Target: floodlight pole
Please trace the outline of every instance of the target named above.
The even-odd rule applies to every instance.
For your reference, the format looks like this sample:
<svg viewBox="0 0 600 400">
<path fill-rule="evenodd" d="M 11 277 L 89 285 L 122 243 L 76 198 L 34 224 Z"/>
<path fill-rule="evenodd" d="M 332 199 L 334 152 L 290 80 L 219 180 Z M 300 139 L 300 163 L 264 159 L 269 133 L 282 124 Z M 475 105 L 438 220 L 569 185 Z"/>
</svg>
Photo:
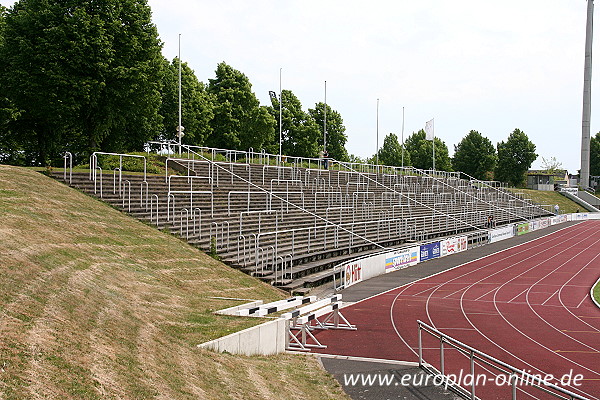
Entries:
<svg viewBox="0 0 600 400">
<path fill-rule="evenodd" d="M 377 99 L 377 105 L 376 124 L 376 165 L 379 165 L 378 157 L 379 143 L 379 99 Z"/>
<path fill-rule="evenodd" d="M 280 90 L 279 99 L 280 97 L 279 106 L 279 164 L 283 163 L 282 162 L 282 104 L 283 100 L 282 95 L 282 68 L 280 68 L 280 77 L 279 81 L 280 85 Z"/>
<path fill-rule="evenodd" d="M 584 79 L 582 127 L 581 155 L 580 188 L 584 190 L 589 187 L 590 173 L 590 133 L 591 111 L 591 90 L 592 68 L 592 51 L 593 29 L 593 15 L 594 7 L 593 0 L 588 0 L 587 9 L 586 37 L 585 52 Z"/>
<path fill-rule="evenodd" d="M 327 113 L 327 83 L 325 80 L 324 90 L 325 88 L 324 103 L 324 128 L 323 126 L 324 132 L 323 150 L 326 155 L 327 141 L 327 127 L 326 123 Z"/>
<path fill-rule="evenodd" d="M 404 166 L 404 127 L 405 123 L 404 110 L 404 106 L 402 109 L 402 129 L 401 133 L 402 149 L 402 158 L 401 163 L 402 169 Z"/>
</svg>

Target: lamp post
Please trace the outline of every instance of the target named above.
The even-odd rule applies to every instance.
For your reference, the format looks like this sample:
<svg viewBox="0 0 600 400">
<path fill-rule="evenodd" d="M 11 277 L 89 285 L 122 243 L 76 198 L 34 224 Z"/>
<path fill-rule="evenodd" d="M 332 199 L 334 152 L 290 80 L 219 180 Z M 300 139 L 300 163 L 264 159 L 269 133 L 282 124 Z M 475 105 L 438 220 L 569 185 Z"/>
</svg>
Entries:
<svg viewBox="0 0 600 400">
<path fill-rule="evenodd" d="M 179 34 L 179 42 L 178 59 L 179 63 L 178 72 L 178 84 L 179 88 L 178 99 L 178 122 L 177 133 L 179 148 L 179 156 L 181 156 L 182 137 L 184 136 L 184 128 L 182 125 L 182 85 L 181 48 L 181 34 Z"/>
<path fill-rule="evenodd" d="M 376 124 L 376 165 L 379 165 L 378 157 L 379 143 L 379 99 L 377 99 L 377 105 Z"/>
<path fill-rule="evenodd" d="M 325 88 L 324 103 L 324 119 L 323 125 L 324 134 L 323 149 L 325 156 L 327 153 L 327 127 L 326 123 L 327 119 L 327 83 L 325 80 L 324 90 Z"/>
</svg>

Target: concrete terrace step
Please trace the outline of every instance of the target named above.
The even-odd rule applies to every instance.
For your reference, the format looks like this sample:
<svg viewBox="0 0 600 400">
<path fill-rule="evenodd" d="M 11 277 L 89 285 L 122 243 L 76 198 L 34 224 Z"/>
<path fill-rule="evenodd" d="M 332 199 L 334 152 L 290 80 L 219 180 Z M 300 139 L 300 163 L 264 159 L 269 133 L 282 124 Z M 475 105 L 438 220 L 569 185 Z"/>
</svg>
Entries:
<svg viewBox="0 0 600 400">
<path fill-rule="evenodd" d="M 342 225 L 352 221 L 363 223 L 392 215 L 405 221 L 411 225 L 410 231 L 396 229 L 388 238 L 381 238 L 382 231 L 390 228 L 392 223 L 379 225 L 375 221 L 364 227 L 358 226 L 358 234 L 385 245 L 395 245 L 421 237 L 431 237 L 469 230 L 469 224 L 482 226 L 488 214 L 494 213 L 494 207 L 484 202 L 493 201 L 497 206 L 514 207 L 516 212 L 526 215 L 522 200 L 511 200 L 503 195 L 490 195 L 469 188 L 465 182 L 468 193 L 459 193 L 457 186 L 432 184 L 432 180 L 422 177 L 410 177 L 368 176 L 405 192 L 401 195 L 391 192 L 359 175 L 332 171 L 297 169 L 279 170 L 259 165 L 232 165 L 224 163 L 220 165 L 241 175 L 241 179 L 230 175 L 227 171 L 210 169 L 207 162 L 196 168 L 195 175 L 201 177 L 218 176 L 210 187 L 210 179 L 179 177 L 171 178 L 171 190 L 190 191 L 190 180 L 194 190 L 213 190 L 213 215 L 209 216 L 211 207 L 209 195 L 193 194 L 194 204 L 188 194 L 177 194 L 169 212 L 171 219 L 167 220 L 167 194 L 169 187 L 166 176 L 147 175 L 145 184 L 142 175 L 121 174 L 121 185 L 126 182 L 124 197 L 113 187 L 119 176 L 109 172 L 102 175 L 102 200 L 153 226 L 186 236 L 187 223 L 181 224 L 181 215 L 193 208 L 202 208 L 202 236 L 191 234 L 188 240 L 194 246 L 206 250 L 211 247 L 209 233 L 215 225 L 219 230 L 217 248 L 222 258 L 231 265 L 258 276 L 271 283 L 275 282 L 286 290 L 299 290 L 333 279 L 332 266 L 361 255 L 376 251 L 375 245 L 356 239 L 351 243 L 347 234 L 340 230 L 336 246 L 327 245 L 322 249 L 316 249 L 314 242 L 324 243 L 325 236 L 320 233 L 309 248 L 307 235 L 295 235 L 293 252 L 291 246 L 292 236 L 290 232 L 278 233 L 278 254 L 293 254 L 291 268 L 287 268 L 286 275 L 282 277 L 280 265 L 276 275 L 272 271 L 273 265 L 245 267 L 239 266 L 238 241 L 240 230 L 240 214 L 248 210 L 247 195 L 232 193 L 243 191 L 256 192 L 251 199 L 251 211 L 264 213 L 268 207 L 266 191 L 272 189 L 298 206 L 303 202 L 308 211 Z M 319 219 L 275 198 L 273 204 L 277 209 L 278 219 L 265 215 L 260 217 L 261 232 L 306 228 L 323 223 Z M 71 185 L 87 193 L 99 197 L 99 185 L 89 180 L 89 174 L 74 173 Z M 247 236 L 257 231 L 258 218 L 254 215 L 244 215 L 242 233 Z M 437 223 L 431 224 L 433 208 L 452 214 L 463 222 L 442 219 Z M 145 204 L 145 197 L 156 199 L 158 195 L 158 204 L 152 213 Z M 274 236 L 261 238 L 261 247 L 274 245 Z M 508 213 L 497 216 L 499 222 L 515 219 Z M 280 181 L 297 178 L 304 180 L 301 185 Z M 397 208 L 389 211 L 396 201 L 403 204 L 399 217 Z M 354 212 L 349 212 L 338 206 L 352 204 Z M 246 247 L 245 254 L 251 258 L 253 249 Z M 329 243 L 333 242 L 333 228 L 328 234 Z M 229 235 L 223 235 L 225 222 L 229 229 Z M 62 173 L 54 173 L 56 179 L 63 180 Z M 249 185 L 244 179 L 251 179 L 254 185 Z M 324 189 L 330 193 L 323 195 Z"/>
</svg>

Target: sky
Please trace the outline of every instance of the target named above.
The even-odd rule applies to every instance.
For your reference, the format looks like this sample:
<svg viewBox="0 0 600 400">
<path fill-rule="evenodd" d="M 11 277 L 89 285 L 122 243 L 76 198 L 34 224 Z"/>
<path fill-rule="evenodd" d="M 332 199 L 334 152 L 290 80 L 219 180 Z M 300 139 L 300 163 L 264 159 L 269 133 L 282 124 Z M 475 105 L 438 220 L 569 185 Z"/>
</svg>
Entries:
<svg viewBox="0 0 600 400">
<path fill-rule="evenodd" d="M 424 127 L 427 120 L 434 119 L 435 135 L 445 142 L 452 154 L 455 146 L 471 130 L 476 130 L 496 144 L 505 140 L 514 129 L 522 129 L 537 147 L 538 158 L 531 168 L 540 168 L 543 158 L 555 157 L 569 172 L 576 173 L 580 166 L 581 126 L 586 10 L 586 0 L 506 0 L 494 2 L 476 0 L 434 0 L 426 2 L 406 0 L 364 2 L 351 0 L 148 0 L 163 44 L 163 54 L 171 60 L 178 55 L 178 40 L 181 33 L 181 57 L 204 83 L 214 77 L 217 64 L 223 61 L 247 75 L 262 105 L 270 105 L 268 91 L 279 91 L 280 75 L 283 89 L 291 90 L 301 101 L 305 110 L 324 100 L 327 81 L 327 104 L 341 114 L 346 128 L 348 152 L 363 157 L 373 155 L 388 133 L 393 132 L 401 139 L 404 113 L 404 138 Z M 600 95 L 599 78 L 592 82 L 591 135 L 600 130 Z M 15 1 L 0 0 L 0 4 L 10 7 Z M 598 41 L 592 50 L 598 55 Z"/>
</svg>

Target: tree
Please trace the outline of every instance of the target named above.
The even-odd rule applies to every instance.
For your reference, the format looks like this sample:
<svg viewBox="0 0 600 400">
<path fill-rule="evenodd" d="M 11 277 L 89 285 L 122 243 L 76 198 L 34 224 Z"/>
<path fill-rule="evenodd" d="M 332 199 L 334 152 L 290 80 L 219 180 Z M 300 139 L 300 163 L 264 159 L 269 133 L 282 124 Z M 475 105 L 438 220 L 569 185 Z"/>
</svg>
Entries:
<svg viewBox="0 0 600 400">
<path fill-rule="evenodd" d="M 506 142 L 501 142 L 497 144 L 498 161 L 495 173 L 495 179 L 508 183 L 514 186 L 519 186 L 524 184 L 526 179 L 526 173 L 537 157 L 535 144 L 530 141 L 525 133 L 516 128 L 509 136 Z"/>
<path fill-rule="evenodd" d="M 206 144 L 211 147 L 245 150 L 251 147 L 258 150 L 273 140 L 275 129 L 275 121 L 269 113 L 267 107 L 261 106 L 251 88 L 252 86 L 247 76 L 223 62 L 217 66 L 215 79 L 209 79 L 208 91 L 214 98 L 213 117 L 211 121 L 212 132 L 206 140 Z"/>
<path fill-rule="evenodd" d="M 497 160 L 496 150 L 492 142 L 488 139 L 484 137 L 477 131 L 471 130 L 455 147 L 455 152 L 452 161 L 453 170 L 463 172 L 477 179 L 484 180 L 491 179 Z"/>
<path fill-rule="evenodd" d="M 289 90 L 282 90 L 282 153 L 289 156 L 304 157 L 317 157 L 319 150 L 319 141 L 322 137 L 322 133 L 313 117 L 309 113 L 302 111 L 302 106 L 298 98 Z M 279 100 L 274 96 L 271 97 L 272 106 L 269 110 L 277 122 L 277 129 L 279 129 Z M 273 143 L 277 146 L 278 141 Z"/>
<path fill-rule="evenodd" d="M 405 166 L 410 165 L 410 155 L 406 150 L 404 153 L 404 165 L 402 162 L 402 146 L 397 137 L 394 133 L 389 133 L 385 138 L 382 146 L 378 152 L 378 159 L 380 164 L 391 166 Z"/>
<path fill-rule="evenodd" d="M 18 138 L 10 129 L 10 123 L 14 121 L 18 116 L 18 112 L 6 96 L 2 86 L 0 86 L 0 163 L 20 164 L 24 164 L 22 148 L 19 144 Z M 1 54 L 4 41 L 4 29 L 7 10 L 4 6 L 0 5 L 0 54 Z M 0 58 L 0 71 L 4 71 L 8 67 L 5 62 L 4 58 Z"/>
<path fill-rule="evenodd" d="M 322 101 L 316 104 L 314 109 L 309 109 L 308 112 L 310 116 L 314 119 L 318 127 L 320 127 L 322 132 L 324 119 L 326 118 L 326 130 L 327 134 L 326 139 L 326 149 L 330 157 L 340 161 L 349 161 L 349 157 L 345 145 L 347 141 L 346 129 L 343 123 L 343 120 L 340 114 L 327 105 L 326 112 L 324 115 L 325 105 Z"/>
<path fill-rule="evenodd" d="M 182 124 L 185 129 L 182 143 L 197 145 L 203 145 L 206 139 L 212 132 L 211 121 L 214 116 L 213 111 L 213 98 L 207 91 L 205 85 L 198 80 L 194 72 L 186 63 L 182 63 Z M 162 139 L 176 139 L 176 129 L 179 124 L 178 116 L 179 110 L 179 84 L 178 79 L 179 61 L 176 57 L 170 65 L 165 59 L 163 80 L 161 94 L 162 99 L 160 113 L 163 119 L 163 129 L 160 135 Z"/>
<path fill-rule="evenodd" d="M 448 149 L 446 145 L 443 141 L 436 137 L 434 141 L 426 140 L 426 135 L 424 130 L 421 130 L 409 136 L 405 142 L 405 149 L 410 155 L 410 160 L 415 168 L 427 170 L 433 168 L 433 147 L 432 143 L 435 143 L 435 166 L 436 170 L 450 171 L 452 169 Z"/>
<path fill-rule="evenodd" d="M 35 161 L 39 164 L 47 163 L 61 152 L 67 149 L 81 153 L 88 153 L 95 150 L 122 151 L 140 149 L 145 141 L 159 133 L 160 124 L 158 112 L 160 104 L 159 90 L 162 62 L 161 45 L 156 28 L 151 21 L 151 11 L 145 0 L 106 0 L 102 1 L 82 0 L 21 0 L 10 9 L 5 20 L 5 42 L 0 55 L 7 67 L 0 74 L 0 82 L 7 97 L 21 113 L 13 125 L 23 144 L 33 143 L 37 154 Z"/>
<path fill-rule="evenodd" d="M 590 145 L 590 175 L 595 176 L 600 176 L 600 132 L 595 135 L 595 136 L 591 138 Z"/>
</svg>

